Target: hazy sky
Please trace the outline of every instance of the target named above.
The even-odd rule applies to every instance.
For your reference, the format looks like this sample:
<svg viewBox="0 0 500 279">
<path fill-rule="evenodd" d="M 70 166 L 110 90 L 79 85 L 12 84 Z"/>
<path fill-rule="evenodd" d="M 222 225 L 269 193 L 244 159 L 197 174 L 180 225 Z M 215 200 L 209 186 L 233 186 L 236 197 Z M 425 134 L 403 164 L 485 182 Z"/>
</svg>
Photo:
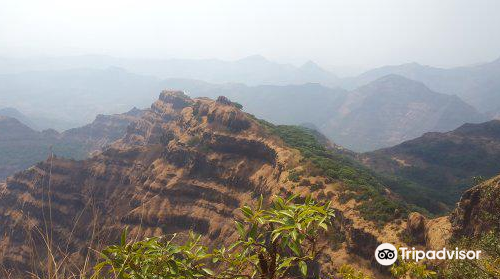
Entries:
<svg viewBox="0 0 500 279">
<path fill-rule="evenodd" d="M 0 54 L 30 55 L 107 54 L 124 57 L 185 58 L 217 58 L 231 60 L 254 54 L 260 54 L 272 60 L 299 64 L 311 59 L 324 66 L 360 66 L 367 67 L 416 61 L 425 64 L 447 66 L 467 64 L 492 60 L 500 56 L 500 0 L 336 0 L 324 1 L 262 0 L 240 1 L 236 0 L 170 1 L 87 0 L 83 1 L 62 0 L 58 1 L 0 0 Z"/>
</svg>

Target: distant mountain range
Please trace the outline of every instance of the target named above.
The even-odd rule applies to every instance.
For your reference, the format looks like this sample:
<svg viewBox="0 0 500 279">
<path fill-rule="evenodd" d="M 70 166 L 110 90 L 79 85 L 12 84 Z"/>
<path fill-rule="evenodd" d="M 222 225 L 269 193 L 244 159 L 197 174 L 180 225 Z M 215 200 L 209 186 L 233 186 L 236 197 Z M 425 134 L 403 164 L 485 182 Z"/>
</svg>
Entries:
<svg viewBox="0 0 500 279">
<path fill-rule="evenodd" d="M 272 62 L 260 56 L 253 56 L 234 61 L 169 59 L 165 60 L 121 59 L 108 56 L 77 56 L 72 57 L 29 59 L 3 59 L 0 68 L 0 72 L 11 72 L 0 76 L 0 104 L 18 109 L 26 113 L 38 129 L 54 128 L 60 131 L 87 124 L 98 114 L 116 114 L 134 106 L 145 107 L 155 99 L 158 92 L 166 88 L 184 90 L 192 96 L 216 97 L 223 94 L 244 106 L 245 110 L 257 116 L 278 124 L 300 124 L 311 125 L 326 135 L 335 142 L 356 151 L 367 151 L 394 145 L 432 131 L 439 132 L 452 130 L 465 123 L 477 123 L 498 117 L 500 113 L 500 69 L 500 59 L 489 63 L 467 67 L 443 69 L 420 65 L 415 63 L 374 69 L 354 78 L 340 79 L 312 62 L 297 67 Z M 341 85 L 349 91 L 335 85 Z M 123 67 L 108 67 L 112 65 Z"/>
<path fill-rule="evenodd" d="M 465 123 L 475 123 L 488 120 L 487 116 L 481 114 L 455 96 L 441 94 L 428 89 L 424 84 L 395 75 L 386 76 L 353 91 L 347 91 L 338 87 L 332 88 L 315 83 L 295 85 L 269 85 L 251 86 L 233 83 L 215 84 L 202 81 L 186 79 L 160 79 L 152 76 L 136 75 L 119 68 L 109 68 L 104 70 L 86 69 L 76 69 L 63 71 L 35 72 L 1 75 L 0 102 L 34 115 L 40 115 L 68 123 L 78 123 L 57 128 L 61 130 L 89 123 L 97 114 L 115 114 L 134 106 L 144 107 L 156 97 L 157 92 L 164 88 L 184 90 L 191 96 L 215 97 L 224 95 L 242 104 L 247 112 L 277 124 L 285 124 L 312 125 L 335 142 L 355 151 L 367 151 L 390 146 L 419 136 L 426 132 L 452 130 Z"/>
<path fill-rule="evenodd" d="M 311 82 L 321 83 L 330 86 L 338 83 L 339 77 L 310 61 L 298 67 L 289 64 L 282 64 L 270 61 L 258 54 L 234 61 L 227 61 L 216 59 L 129 59 L 100 55 L 84 55 L 78 56 L 37 58 L 25 59 L 0 58 L 0 74 L 15 73 L 30 71 L 57 71 L 81 68 L 106 69 L 110 67 L 119 67 L 134 73 L 155 76 L 159 78 L 179 78 L 203 80 L 208 82 L 219 83 L 237 82 L 252 85 L 270 84 L 275 85 L 301 84 Z"/>
<path fill-rule="evenodd" d="M 240 84 L 215 85 L 187 80 L 164 80 L 164 87 L 186 90 L 189 95 L 213 97 L 224 95 L 243 105 L 246 111 L 271 122 L 282 124 L 311 124 L 337 144 L 356 151 L 366 151 L 394 145 L 419 136 L 428 131 L 448 131 L 456 128 L 465 123 L 479 123 L 489 119 L 457 97 L 435 92 L 427 88 L 424 84 L 396 75 L 388 75 L 356 90 L 349 92 L 340 88 L 333 89 L 317 84 L 312 84 L 281 86 L 259 86 L 251 87 Z"/>
<path fill-rule="evenodd" d="M 358 88 L 386 75 L 395 74 L 403 76 L 416 81 L 421 81 L 432 90 L 441 93 L 458 96 L 481 112 L 497 116 L 500 111 L 500 58 L 490 62 L 467 66 L 451 68 L 440 68 L 412 63 L 382 67 L 370 70 L 357 76 L 345 78 L 340 78 L 311 61 L 298 67 L 290 64 L 282 64 L 271 61 L 259 55 L 255 55 L 233 61 L 227 61 L 215 59 L 131 59 L 100 55 L 83 55 L 79 56 L 28 58 L 0 58 L 0 74 L 9 74 L 30 71 L 57 71 L 81 68 L 106 69 L 110 67 L 118 67 L 134 73 L 154 76 L 161 79 L 169 78 L 192 79 L 201 80 L 213 83 L 243 83 L 251 86 L 260 85 L 284 85 L 310 83 L 319 83 L 325 86 L 332 87 L 338 86 L 350 90 Z"/>
<path fill-rule="evenodd" d="M 367 153 L 361 155 L 361 161 L 366 165 L 379 172 L 395 175 L 406 179 L 428 190 L 434 191 L 437 195 L 436 199 L 441 200 L 451 207 L 457 202 L 462 192 L 482 179 L 489 178 L 500 172 L 500 120 L 494 120 L 478 124 L 466 124 L 452 131 L 444 133 L 427 133 L 420 137 L 400 144 L 396 146 Z"/>
</svg>

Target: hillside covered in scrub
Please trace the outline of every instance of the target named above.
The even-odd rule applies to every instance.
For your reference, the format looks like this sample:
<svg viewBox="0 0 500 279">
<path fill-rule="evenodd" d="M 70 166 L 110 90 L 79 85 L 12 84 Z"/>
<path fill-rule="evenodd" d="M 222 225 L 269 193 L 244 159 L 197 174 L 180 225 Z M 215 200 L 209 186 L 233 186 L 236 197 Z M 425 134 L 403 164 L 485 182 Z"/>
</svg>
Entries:
<svg viewBox="0 0 500 279">
<path fill-rule="evenodd" d="M 359 156 L 363 164 L 378 172 L 395 176 L 407 181 L 407 184 L 413 184 L 417 188 L 432 193 L 436 201 L 442 202 L 447 209 L 453 208 L 463 192 L 472 185 L 494 176 L 500 172 L 500 120 L 494 120 L 478 124 L 466 124 L 452 131 L 444 133 L 427 133 L 420 137 L 392 147 L 362 154 Z"/>
</svg>

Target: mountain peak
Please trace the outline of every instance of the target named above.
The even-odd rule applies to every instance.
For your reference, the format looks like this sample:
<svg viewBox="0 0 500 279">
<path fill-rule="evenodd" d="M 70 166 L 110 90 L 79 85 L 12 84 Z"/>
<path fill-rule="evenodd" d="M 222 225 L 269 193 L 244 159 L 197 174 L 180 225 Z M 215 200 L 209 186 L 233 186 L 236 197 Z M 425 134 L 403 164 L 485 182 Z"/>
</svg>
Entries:
<svg viewBox="0 0 500 279">
<path fill-rule="evenodd" d="M 425 89 L 425 91 L 430 91 L 430 89 L 421 82 L 410 79 L 401 75 L 395 74 L 388 74 L 371 82 L 366 86 L 389 86 L 393 88 L 399 89 L 409 87 L 418 87 L 423 90 Z"/>
<path fill-rule="evenodd" d="M 425 66 L 417 62 L 408 62 L 410 63 L 405 63 L 400 66 L 406 67 L 404 66 L 408 67 L 415 68 L 425 67 Z"/>
<path fill-rule="evenodd" d="M 385 82 L 389 81 L 398 82 L 409 82 L 420 83 L 416 81 L 415 81 L 401 75 L 395 74 L 388 74 L 374 81 L 375 82 Z"/>
<path fill-rule="evenodd" d="M 301 66 L 300 68 L 307 69 L 319 69 L 323 70 L 318 64 L 311 60 L 308 61 Z"/>
<path fill-rule="evenodd" d="M 134 106 L 132 109 L 125 113 L 125 115 L 134 116 L 139 116 L 143 114 L 144 112 L 144 110 L 138 109 L 138 108 Z"/>
</svg>

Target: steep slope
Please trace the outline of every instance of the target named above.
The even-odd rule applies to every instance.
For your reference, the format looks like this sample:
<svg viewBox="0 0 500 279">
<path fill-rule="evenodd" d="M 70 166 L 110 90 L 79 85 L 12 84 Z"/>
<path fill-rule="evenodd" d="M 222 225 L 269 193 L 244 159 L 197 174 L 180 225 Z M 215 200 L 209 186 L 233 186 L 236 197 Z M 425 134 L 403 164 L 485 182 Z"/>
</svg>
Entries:
<svg viewBox="0 0 500 279">
<path fill-rule="evenodd" d="M 0 133 L 0 139 L 5 140 L 14 139 L 24 137 L 33 137 L 38 133 L 18 120 L 12 117 L 0 116 L 0 129 L 6 132 Z"/>
<path fill-rule="evenodd" d="M 11 107 L 7 107 L 5 108 L 0 108 L 0 116 L 2 116 L 14 118 L 18 120 L 25 125 L 36 131 L 37 127 L 30 118 L 25 115 L 16 109 Z"/>
<path fill-rule="evenodd" d="M 500 201 L 498 197 L 500 196 L 500 176 L 496 176 L 466 191 L 462 196 L 455 210 L 450 215 L 450 219 L 453 226 L 453 233 L 456 237 L 460 237 L 464 236 L 469 237 L 476 237 L 484 235 L 491 231 L 500 231 L 500 223 L 498 222 L 500 219 Z"/>
<path fill-rule="evenodd" d="M 335 142 L 350 149 L 357 151 L 366 151 L 389 146 L 417 137 L 428 131 L 448 131 L 454 129 L 463 124 L 470 122 L 474 123 L 485 121 L 486 117 L 480 114 L 472 107 L 461 101 L 458 97 L 437 93 L 429 89 L 422 83 L 413 81 L 397 75 L 388 75 L 354 91 L 350 92 L 346 100 L 340 108 L 340 116 L 321 130 Z"/>
<path fill-rule="evenodd" d="M 488 178 L 500 172 L 500 120 L 493 120 L 479 124 L 466 124 L 453 131 L 442 133 L 427 133 L 420 137 L 389 148 L 379 150 L 361 155 L 362 161 L 374 170 L 403 177 L 427 189 L 435 191 L 437 198 L 452 207 L 458 200 L 462 192 L 475 182 L 474 177 L 481 177 Z"/>
<path fill-rule="evenodd" d="M 35 131 L 13 118 L 0 117 L 0 180 L 2 180 L 18 171 L 22 170 L 40 161 L 47 159 L 52 150 L 56 155 L 68 158 L 81 159 L 88 157 L 90 153 L 100 150 L 104 147 L 120 138 L 125 134 L 128 124 L 137 119 L 143 114 L 142 110 L 134 109 L 126 113 L 113 115 L 99 115 L 92 123 L 82 127 L 73 129 L 60 133 L 54 130 L 46 130 L 41 132 Z"/>
<path fill-rule="evenodd" d="M 344 85 L 348 87 L 354 87 L 366 84 L 388 74 L 398 74 L 414 80 L 422 82 L 435 91 L 451 95 L 455 94 L 478 109 L 480 112 L 497 111 L 500 107 L 500 58 L 491 62 L 473 66 L 461 67 L 446 69 L 420 65 L 415 63 L 392 66 L 387 66 L 380 68 L 371 70 L 356 77 L 344 80 Z"/>
<path fill-rule="evenodd" d="M 34 130 L 23 124 L 15 118 L 0 116 L 0 181 L 4 180 L 7 176 L 25 168 L 34 163 L 46 159 L 51 142 L 55 141 L 55 137 Z M 42 149 L 46 151 L 44 156 Z"/>
<path fill-rule="evenodd" d="M 34 255 L 45 255 L 38 231 L 50 238 L 57 252 L 56 258 L 69 254 L 68 262 L 78 263 L 85 257 L 88 247 L 96 247 L 116 241 L 125 226 L 129 226 L 131 235 L 141 237 L 192 230 L 203 235 L 203 240 L 214 244 L 220 242 L 230 243 L 235 237 L 232 221 L 240 205 L 251 203 L 262 193 L 267 200 L 273 195 L 310 194 L 317 198 L 331 201 L 338 211 L 339 223 L 337 243 L 326 249 L 322 262 L 325 269 L 347 262 L 381 277 L 378 269 L 371 267 L 373 249 L 383 241 L 400 243 L 397 234 L 403 228 L 392 220 L 403 218 L 407 209 L 403 203 L 392 200 L 389 190 L 368 171 L 349 159 L 330 153 L 305 129 L 286 126 L 275 126 L 256 119 L 244 113 L 225 97 L 219 97 L 216 102 L 205 98 L 191 99 L 181 92 L 163 92 L 141 119 L 131 124 L 125 136 L 103 152 L 87 160 L 80 161 L 52 158 L 8 179 L 0 191 L 0 232 L 2 236 L 0 261 L 6 266 L 38 269 L 29 264 Z"/>
</svg>

